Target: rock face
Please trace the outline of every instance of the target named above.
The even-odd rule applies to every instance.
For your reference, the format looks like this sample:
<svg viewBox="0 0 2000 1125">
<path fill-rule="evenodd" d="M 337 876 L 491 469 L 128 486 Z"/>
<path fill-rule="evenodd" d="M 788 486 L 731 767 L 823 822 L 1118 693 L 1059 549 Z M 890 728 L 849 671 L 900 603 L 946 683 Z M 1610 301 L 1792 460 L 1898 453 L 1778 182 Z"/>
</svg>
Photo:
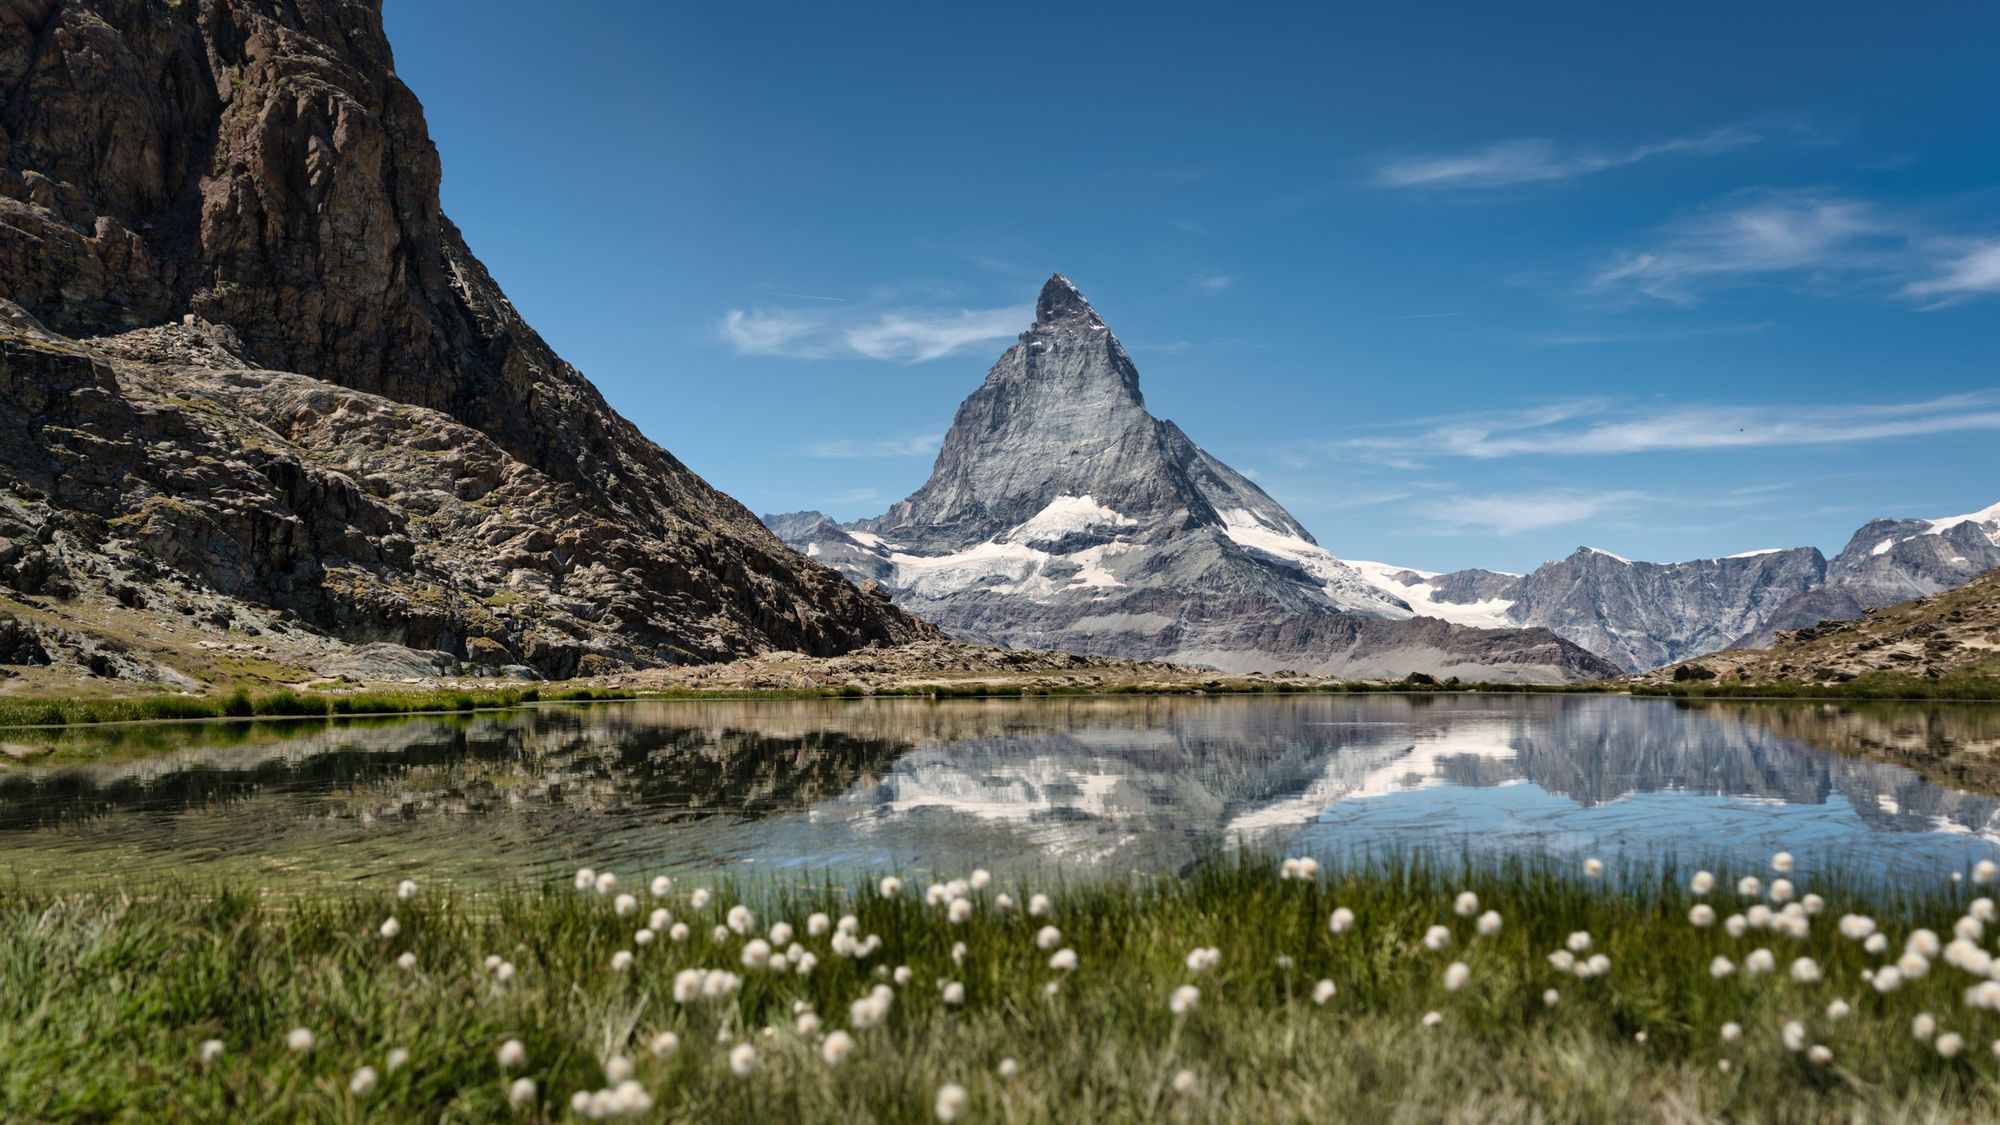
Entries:
<svg viewBox="0 0 2000 1125">
<path fill-rule="evenodd" d="M 480 665 L 527 665 L 546 675 L 652 662 L 713 660 L 777 647 L 824 655 L 932 635 L 926 626 L 782 547 L 750 514 L 641 435 L 522 321 L 438 207 L 439 164 L 415 96 L 395 77 L 377 0 L 223 0 L 170 4 L 125 0 L 3 0 L 0 16 L 0 230 L 0 476 L 0 581 L 59 617 L 67 600 L 107 598 L 139 614 L 186 604 L 222 622 L 280 619 L 332 638 L 434 649 Z"/>
<path fill-rule="evenodd" d="M 1098 314 L 1068 280 L 1056 274 L 1040 291 L 1035 322 L 999 359 L 978 389 L 961 405 L 924 487 L 879 517 L 842 527 L 815 511 L 766 517 L 767 524 L 807 555 L 888 590 L 899 604 L 958 636 L 1022 648 L 1057 648 L 1142 659 L 1169 659 L 1237 671 L 1289 668 L 1320 674 L 1399 677 L 1413 671 L 1471 679 L 1553 681 L 1603 675 L 1610 667 L 1541 630 L 1486 631 L 1416 617 L 1410 605 L 1319 546 L 1302 526 L 1255 484 L 1197 447 L 1178 427 L 1147 412 L 1133 361 Z"/>
<path fill-rule="evenodd" d="M 2000 504 L 1978 512 L 1939 519 L 1880 519 L 1865 525 L 1830 563 L 1814 547 L 1756 551 L 1728 557 L 1667 564 L 1633 562 L 1587 546 L 1524 577 L 1483 570 L 1433 574 L 1369 563 L 1354 563 L 1370 580 L 1425 612 L 1473 624 L 1541 625 L 1632 672 L 1641 672 L 1724 649 L 1770 646 L 1780 632 L 1860 617 L 1864 611 L 1958 587 L 2000 565 Z"/>
</svg>

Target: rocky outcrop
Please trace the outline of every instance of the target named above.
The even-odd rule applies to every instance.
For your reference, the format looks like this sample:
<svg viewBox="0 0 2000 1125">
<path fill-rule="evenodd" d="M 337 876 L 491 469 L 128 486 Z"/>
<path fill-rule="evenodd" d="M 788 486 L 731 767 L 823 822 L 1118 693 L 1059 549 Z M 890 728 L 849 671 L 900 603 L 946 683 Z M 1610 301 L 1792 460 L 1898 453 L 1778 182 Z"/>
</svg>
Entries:
<svg viewBox="0 0 2000 1125">
<path fill-rule="evenodd" d="M 641 435 L 521 320 L 438 206 L 439 164 L 415 96 L 396 78 L 376 0 L 220 0 L 172 5 L 131 0 L 9 0 L 0 12 L 0 294 L 0 464 L 5 466 L 0 582 L 58 614 L 65 599 L 104 597 L 132 612 L 177 614 L 182 603 L 228 620 L 285 618 L 294 627 L 353 642 L 388 642 L 558 676 L 617 666 L 720 659 L 777 647 L 825 655 L 931 635 L 925 626 L 785 548 L 746 511 Z"/>
<path fill-rule="evenodd" d="M 1118 339 L 1074 285 L 1056 274 L 1039 294 L 1035 322 L 1008 348 L 957 412 L 927 483 L 879 517 L 841 526 L 814 511 L 767 517 L 767 524 L 798 549 L 860 581 L 878 582 L 902 606 L 960 637 L 1018 648 L 1054 648 L 1131 658 L 1192 662 L 1228 672 L 1283 669 L 1356 678 L 1399 678 L 1412 672 L 1480 680 L 1557 681 L 1606 675 L 1613 667 L 1542 630 L 1483 630 L 1417 616 L 1410 604 L 1327 551 L 1263 489 L 1196 446 L 1180 428 L 1147 412 L 1136 368 Z"/>
</svg>

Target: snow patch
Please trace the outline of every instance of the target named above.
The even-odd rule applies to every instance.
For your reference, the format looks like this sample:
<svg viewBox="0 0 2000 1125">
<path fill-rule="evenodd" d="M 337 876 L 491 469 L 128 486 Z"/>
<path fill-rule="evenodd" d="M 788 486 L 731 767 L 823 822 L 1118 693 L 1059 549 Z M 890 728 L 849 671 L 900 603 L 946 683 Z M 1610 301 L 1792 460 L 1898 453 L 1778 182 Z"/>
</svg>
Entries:
<svg viewBox="0 0 2000 1125">
<path fill-rule="evenodd" d="M 1071 534 L 1102 526 L 1125 527 L 1136 526 L 1137 521 L 1097 503 L 1091 495 L 1075 496 L 1058 496 L 1038 513 L 1005 535 L 1005 542 L 1020 543 L 1053 542 Z"/>
<path fill-rule="evenodd" d="M 1286 531 L 1277 529 L 1247 508 L 1220 510 L 1226 536 L 1239 545 L 1290 563 L 1321 584 L 1322 592 L 1339 608 L 1379 617 L 1404 618 L 1411 612 L 1397 602 L 1405 600 L 1400 593 L 1372 581 L 1355 568 L 1319 546 Z"/>
<path fill-rule="evenodd" d="M 1496 598 L 1470 603 L 1454 603 L 1435 600 L 1436 589 L 1427 580 L 1438 577 L 1438 573 L 1361 560 L 1344 560 L 1346 564 L 1359 572 L 1366 581 L 1408 603 L 1417 615 L 1438 618 L 1454 624 L 1480 628 L 1509 628 L 1517 626 L 1505 615 L 1514 604 L 1512 600 Z M 1415 574 L 1426 581 L 1404 585 L 1395 577 L 1403 573 Z"/>
<path fill-rule="evenodd" d="M 1608 551 L 1599 548 L 1586 546 L 1583 550 L 1612 559 L 1622 564 L 1631 565 L 1632 560 Z"/>
<path fill-rule="evenodd" d="M 1736 553 L 1721 557 L 1725 559 L 1742 559 L 1759 557 L 1783 552 L 1787 548 L 1766 548 Z"/>
</svg>

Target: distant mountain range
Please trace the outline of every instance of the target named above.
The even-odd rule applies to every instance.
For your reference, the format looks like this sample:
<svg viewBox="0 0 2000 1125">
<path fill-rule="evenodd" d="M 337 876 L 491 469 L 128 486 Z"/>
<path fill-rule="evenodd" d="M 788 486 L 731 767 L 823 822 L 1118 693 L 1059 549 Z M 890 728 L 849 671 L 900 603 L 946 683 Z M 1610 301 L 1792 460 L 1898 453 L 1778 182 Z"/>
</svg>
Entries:
<svg viewBox="0 0 2000 1125">
<path fill-rule="evenodd" d="M 842 525 L 815 511 L 764 516 L 767 527 L 810 557 L 884 590 L 902 607 L 967 640 L 1206 664 L 1227 671 L 1290 669 L 1351 677 L 1398 677 L 1413 672 L 1487 680 L 1554 681 L 1637 672 L 1955 586 L 2000 564 L 2000 505 L 1959 518 L 1873 521 L 1831 563 L 1814 547 L 1779 549 L 1667 564 L 1635 562 L 1589 547 L 1523 575 L 1477 569 L 1440 573 L 1336 557 L 1268 494 L 1145 409 L 1137 369 L 1108 326 L 1072 284 L 1058 273 L 1040 291 L 1035 320 L 961 405 L 925 486 L 878 517 Z"/>
</svg>

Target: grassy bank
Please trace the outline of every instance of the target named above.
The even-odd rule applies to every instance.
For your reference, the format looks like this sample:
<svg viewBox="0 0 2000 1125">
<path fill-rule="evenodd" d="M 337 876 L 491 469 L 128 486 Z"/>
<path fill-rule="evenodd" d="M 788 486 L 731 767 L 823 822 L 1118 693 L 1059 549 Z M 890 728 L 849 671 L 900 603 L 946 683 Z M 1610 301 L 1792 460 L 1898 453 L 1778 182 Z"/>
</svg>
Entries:
<svg viewBox="0 0 2000 1125">
<path fill-rule="evenodd" d="M 162 889 L 51 897 L 20 888 L 0 899 L 0 1113 L 5 1119 L 572 1120 L 571 1097 L 634 1082 L 617 1104 L 651 1103 L 643 1118 L 721 1121 L 933 1120 L 963 1092 L 962 1120 L 1416 1120 L 1859 1119 L 1992 1120 L 2000 1111 L 1994 1050 L 2000 1014 L 1966 1004 L 1978 953 L 1939 954 L 1916 930 L 1925 925 L 1946 939 L 1985 888 L 1939 880 L 1921 889 L 1799 873 L 1797 890 L 1826 896 L 1804 936 L 1690 924 L 1691 907 L 1753 913 L 1730 871 L 1705 897 L 1678 876 L 1632 883 L 1526 862 L 1465 873 L 1413 862 L 1286 880 L 1267 859 L 1203 864 L 1188 879 L 1056 890 L 1046 915 L 1029 917 L 1030 887 L 962 888 L 967 906 L 928 905 L 918 885 L 895 894 L 759 882 L 742 889 L 756 916 L 747 936 L 723 928 L 736 894 L 678 885 L 656 898 L 634 871 L 608 895 L 560 886 L 461 898 L 437 887 L 270 900 L 249 887 Z M 1888 993 L 1863 980 L 1913 943 L 1932 952 Z M 880 944 L 863 957 L 841 954 L 848 939 L 808 926 L 816 913 L 853 916 L 856 940 Z M 676 999 L 676 974 L 703 969 L 731 973 L 712 998 Z M 1550 962 L 1582 931 L 1604 968 L 1588 977 Z M 813 955 L 812 969 L 759 967 L 755 940 Z M 1887 934 L 1879 952 L 1841 933 L 1843 913 L 1865 914 Z M 648 944 L 635 937 L 656 908 L 669 912 Z M 1329 927 L 1336 907 L 1354 914 L 1344 933 Z M 1454 898 L 1469 888 L 1481 901 L 1462 915 Z M 1426 948 L 1431 926 L 1444 926 L 1448 945 Z M 1191 968 L 1191 953 L 1210 947 L 1215 964 Z M 310 1034 L 311 1050 L 290 1049 L 293 1028 Z M 1937 1024 L 1925 1038 L 1912 1033 L 1921 1012 Z M 1773 971 L 1748 973 L 1765 949 Z M 1969 948 L 1991 949 L 1992 925 Z M 1717 956 L 1738 967 L 1713 976 Z"/>
<path fill-rule="evenodd" d="M 528 703 L 632 698 L 635 693 L 603 689 L 583 688 L 547 690 L 532 687 L 523 689 L 402 692 L 373 691 L 342 694 L 301 693 L 284 691 L 254 696 L 242 690 L 226 695 L 155 695 L 106 699 L 0 699 L 0 727 L 46 726 L 51 727 L 117 722 L 268 717 L 315 717 L 463 712 L 517 706 Z"/>
<path fill-rule="evenodd" d="M 1828 684 L 1773 681 L 1750 683 L 1698 680 L 1635 686 L 1629 689 L 1636 695 L 1684 698 L 1746 698 L 1860 700 L 2000 701 L 2000 676 L 1965 674 L 1933 678 L 1890 672 L 1864 674 L 1846 682 Z"/>
</svg>

